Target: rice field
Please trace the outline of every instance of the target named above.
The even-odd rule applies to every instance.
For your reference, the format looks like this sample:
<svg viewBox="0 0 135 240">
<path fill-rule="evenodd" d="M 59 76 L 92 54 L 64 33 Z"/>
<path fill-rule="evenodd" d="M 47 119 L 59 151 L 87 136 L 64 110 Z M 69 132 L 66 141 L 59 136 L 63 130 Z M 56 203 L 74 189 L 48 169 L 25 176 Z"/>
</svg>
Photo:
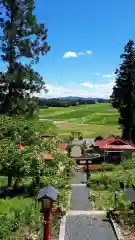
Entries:
<svg viewBox="0 0 135 240">
<path fill-rule="evenodd" d="M 108 104 L 106 103 L 100 103 L 98 104 L 85 105 L 79 106 L 75 106 L 66 108 L 60 107 L 53 108 L 51 107 L 47 109 L 41 109 L 39 114 L 39 118 L 43 120 L 48 119 L 55 122 L 59 130 L 60 134 L 65 136 L 69 136 L 70 132 L 73 131 L 80 131 L 83 133 L 84 137 L 94 137 L 98 135 L 108 136 L 108 135 L 112 134 L 116 134 L 116 135 L 120 134 L 120 130 L 118 125 L 118 121 L 119 115 L 117 111 Z"/>
</svg>

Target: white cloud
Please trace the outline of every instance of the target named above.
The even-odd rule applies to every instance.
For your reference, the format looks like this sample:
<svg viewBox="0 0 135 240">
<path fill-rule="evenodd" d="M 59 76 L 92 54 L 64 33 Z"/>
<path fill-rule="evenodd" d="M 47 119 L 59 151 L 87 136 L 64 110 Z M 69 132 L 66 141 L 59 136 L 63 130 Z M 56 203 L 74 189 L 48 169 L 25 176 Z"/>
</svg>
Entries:
<svg viewBox="0 0 135 240">
<path fill-rule="evenodd" d="M 91 55 L 93 52 L 89 50 L 85 52 L 87 53 L 85 54 Z"/>
<path fill-rule="evenodd" d="M 94 74 L 94 75 L 101 76 L 101 74 L 97 72 L 95 73 Z"/>
<path fill-rule="evenodd" d="M 102 77 L 106 78 L 110 78 L 114 77 L 114 74 L 112 73 L 110 74 L 103 74 Z"/>
<path fill-rule="evenodd" d="M 86 82 L 84 82 L 79 85 L 86 87 L 93 88 L 93 84 Z"/>
<path fill-rule="evenodd" d="M 107 83 L 96 84 L 92 84 L 88 82 L 84 82 L 80 84 L 82 86 L 86 88 L 87 88 L 91 89 L 92 87 L 92 94 L 91 92 L 92 96 L 94 93 L 94 96 L 99 97 L 99 96 L 102 97 L 108 97 L 110 96 L 114 85 L 115 85 L 115 81 L 113 80 L 112 80 Z"/>
<path fill-rule="evenodd" d="M 93 52 L 89 50 L 85 52 L 80 52 L 70 51 L 66 52 L 63 57 L 66 58 L 75 58 L 82 55 L 91 55 Z"/>
<path fill-rule="evenodd" d="M 80 85 L 84 87 L 84 88 L 90 90 L 88 91 L 84 90 L 89 94 L 89 97 L 96 97 L 107 98 L 111 95 L 114 84 L 115 86 L 115 82 L 116 81 L 112 80 L 106 83 L 97 84 L 93 84 L 88 82 L 81 83 Z M 91 90 L 92 88 L 92 92 Z"/>
<path fill-rule="evenodd" d="M 106 74 L 102 74 L 97 72 L 95 73 L 94 74 L 94 75 L 103 77 L 104 78 L 114 78 L 115 74 L 114 73 Z"/>
<path fill-rule="evenodd" d="M 79 52 L 78 55 L 85 55 L 85 53 L 83 52 Z"/>
<path fill-rule="evenodd" d="M 73 96 L 88 97 L 92 97 L 107 98 L 111 95 L 113 86 L 114 86 L 114 81 L 112 80 L 106 83 L 96 84 L 94 84 L 90 82 L 83 82 L 78 85 L 76 83 L 76 86 L 66 87 L 58 85 L 58 86 L 47 84 L 46 86 L 48 90 L 48 93 L 44 93 L 44 91 L 41 91 L 40 94 L 36 95 L 37 96 L 43 98 L 53 98 L 64 97 Z"/>
<path fill-rule="evenodd" d="M 66 52 L 63 57 L 66 58 L 73 58 L 77 57 L 77 53 L 76 52 L 68 51 L 70 52 Z"/>
</svg>

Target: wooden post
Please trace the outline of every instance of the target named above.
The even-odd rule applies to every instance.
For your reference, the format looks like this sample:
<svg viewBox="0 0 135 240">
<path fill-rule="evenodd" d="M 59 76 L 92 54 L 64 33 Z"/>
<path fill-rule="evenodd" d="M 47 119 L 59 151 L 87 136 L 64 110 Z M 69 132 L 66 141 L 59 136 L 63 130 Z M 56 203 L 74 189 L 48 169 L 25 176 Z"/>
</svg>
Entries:
<svg viewBox="0 0 135 240">
<path fill-rule="evenodd" d="M 45 212 L 44 213 L 44 231 L 43 240 L 50 240 L 50 210 L 49 210 Z"/>
<path fill-rule="evenodd" d="M 43 211 L 44 215 L 44 229 L 43 236 L 43 240 L 50 240 L 51 238 L 51 222 L 50 218 L 53 206 L 53 201 L 50 202 L 50 207 L 48 209 L 44 209 L 44 213 Z"/>
</svg>

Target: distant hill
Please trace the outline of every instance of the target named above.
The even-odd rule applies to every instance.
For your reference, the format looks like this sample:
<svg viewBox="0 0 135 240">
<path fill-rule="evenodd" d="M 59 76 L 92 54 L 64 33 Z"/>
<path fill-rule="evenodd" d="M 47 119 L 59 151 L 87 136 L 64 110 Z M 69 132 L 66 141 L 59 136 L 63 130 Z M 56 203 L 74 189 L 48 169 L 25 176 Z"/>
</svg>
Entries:
<svg viewBox="0 0 135 240">
<path fill-rule="evenodd" d="M 78 100 L 82 100 L 80 99 L 85 100 L 96 100 L 94 101 L 102 100 L 106 100 L 108 99 L 100 98 L 96 98 L 88 97 L 88 98 L 76 96 L 67 96 L 69 97 L 65 97 L 53 98 L 40 98 L 41 100 L 46 99 L 52 99 L 65 100 L 76 100 L 74 101 Z"/>
<path fill-rule="evenodd" d="M 80 100 L 78 99 L 86 100 L 95 100 L 96 101 L 101 100 L 107 100 L 103 98 L 95 98 L 89 97 L 87 98 L 75 96 L 76 97 L 72 96 L 67 96 L 69 97 L 61 97 L 57 99 L 62 100 Z"/>
</svg>

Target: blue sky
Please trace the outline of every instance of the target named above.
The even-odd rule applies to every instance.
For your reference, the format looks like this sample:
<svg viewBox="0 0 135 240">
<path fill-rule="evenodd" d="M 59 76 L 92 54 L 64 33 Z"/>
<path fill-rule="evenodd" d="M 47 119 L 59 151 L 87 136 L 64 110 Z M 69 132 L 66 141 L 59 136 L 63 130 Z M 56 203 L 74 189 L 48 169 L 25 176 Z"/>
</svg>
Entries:
<svg viewBox="0 0 135 240">
<path fill-rule="evenodd" d="M 48 42 L 51 46 L 51 50 L 46 56 L 42 57 L 39 64 L 34 67 L 38 70 L 43 77 L 47 85 L 49 91 L 47 95 L 48 97 L 69 96 L 105 97 L 110 96 L 114 82 L 114 73 L 120 62 L 120 55 L 123 51 L 124 46 L 131 37 L 135 41 L 135 1 L 133 0 L 128 1 L 118 0 L 109 1 L 107 0 L 97 0 L 93 1 L 87 0 L 63 0 L 36 0 L 36 13 L 38 21 L 45 24 L 48 29 Z M 45 96 L 42 91 L 41 96 Z"/>
</svg>

